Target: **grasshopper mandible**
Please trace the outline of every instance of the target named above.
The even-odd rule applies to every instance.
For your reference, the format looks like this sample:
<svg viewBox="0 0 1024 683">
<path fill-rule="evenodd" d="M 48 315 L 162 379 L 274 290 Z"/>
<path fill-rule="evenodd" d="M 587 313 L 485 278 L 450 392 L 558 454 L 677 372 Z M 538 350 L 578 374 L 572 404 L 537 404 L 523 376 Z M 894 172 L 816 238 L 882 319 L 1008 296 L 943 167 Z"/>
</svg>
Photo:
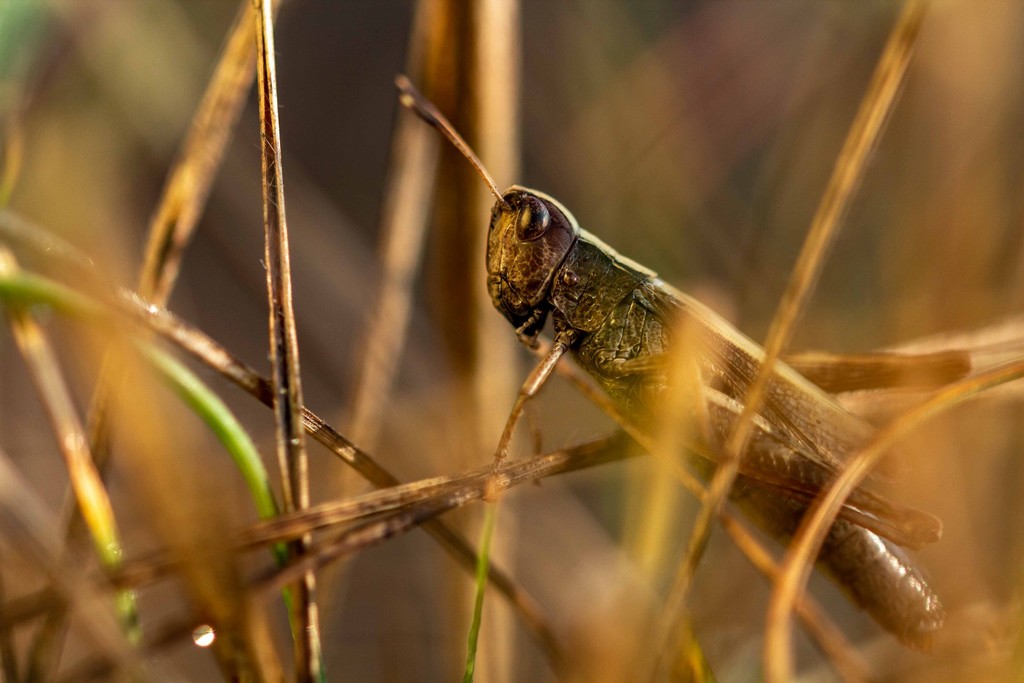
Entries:
<svg viewBox="0 0 1024 683">
<path fill-rule="evenodd" d="M 581 229 L 572 214 L 554 197 L 517 185 L 501 193 L 476 156 L 439 111 L 416 91 L 405 76 L 397 78 L 402 103 L 443 133 L 476 168 L 495 196 L 487 238 L 488 291 L 494 305 L 510 322 L 523 342 L 533 344 L 550 316 L 555 333 L 552 348 L 526 381 L 500 442 L 498 458 L 503 458 L 523 403 L 537 391 L 567 351 L 627 416 L 649 427 L 659 397 L 670 385 L 668 361 L 681 321 L 693 330 L 708 426 L 697 453 L 720 451 L 764 356 L 761 348 L 707 307 L 659 279 L 654 272 L 622 256 L 593 235 Z M 874 429 L 790 366 L 778 362 L 730 497 L 760 526 L 781 540 L 791 537 L 809 504 L 846 458 L 869 440 Z M 830 531 L 817 564 L 881 625 L 908 644 L 926 645 L 945 620 L 945 612 L 938 597 L 901 547 L 937 541 L 942 523 L 932 515 L 893 503 L 866 486 L 853 493 Z M 933 359 L 937 372 L 954 378 L 966 370 L 963 362 L 943 356 Z"/>
</svg>

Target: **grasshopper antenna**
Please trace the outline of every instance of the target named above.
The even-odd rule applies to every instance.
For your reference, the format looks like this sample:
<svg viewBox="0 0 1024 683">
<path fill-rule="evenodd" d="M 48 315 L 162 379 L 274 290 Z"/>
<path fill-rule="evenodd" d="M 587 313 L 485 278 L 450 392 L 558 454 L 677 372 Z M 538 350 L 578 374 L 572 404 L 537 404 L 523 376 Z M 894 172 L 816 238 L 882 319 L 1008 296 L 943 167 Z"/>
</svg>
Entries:
<svg viewBox="0 0 1024 683">
<path fill-rule="evenodd" d="M 413 111 L 426 122 L 444 134 L 472 165 L 485 182 L 500 204 L 506 209 L 511 210 L 510 205 L 505 201 L 496 184 L 478 157 L 441 112 L 429 100 L 422 96 L 412 84 L 408 77 L 400 73 L 395 79 L 395 84 L 400 92 L 399 100 L 402 105 Z"/>
</svg>

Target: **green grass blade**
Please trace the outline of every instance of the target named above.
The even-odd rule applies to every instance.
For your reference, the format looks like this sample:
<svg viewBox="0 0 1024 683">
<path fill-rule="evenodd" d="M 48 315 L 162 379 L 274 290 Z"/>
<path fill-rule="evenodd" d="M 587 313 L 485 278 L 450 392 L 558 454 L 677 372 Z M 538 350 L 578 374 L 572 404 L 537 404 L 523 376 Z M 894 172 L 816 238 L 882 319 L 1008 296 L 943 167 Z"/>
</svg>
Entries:
<svg viewBox="0 0 1024 683">
<path fill-rule="evenodd" d="M 473 615 L 468 637 L 468 651 L 466 665 L 463 679 L 464 683 L 473 683 L 479 634 L 482 618 L 483 605 L 488 575 L 489 557 L 498 507 L 495 502 L 486 506 L 485 518 L 481 534 L 475 582 L 476 589 Z"/>
<path fill-rule="evenodd" d="M 174 393 L 204 421 L 228 452 L 246 483 L 261 519 L 269 519 L 277 516 L 279 511 L 266 469 L 251 438 L 225 403 L 188 368 L 169 354 L 150 344 L 140 343 L 139 347 L 144 356 Z M 277 563 L 282 564 L 287 560 L 287 550 L 283 544 L 275 544 L 273 551 Z"/>
</svg>

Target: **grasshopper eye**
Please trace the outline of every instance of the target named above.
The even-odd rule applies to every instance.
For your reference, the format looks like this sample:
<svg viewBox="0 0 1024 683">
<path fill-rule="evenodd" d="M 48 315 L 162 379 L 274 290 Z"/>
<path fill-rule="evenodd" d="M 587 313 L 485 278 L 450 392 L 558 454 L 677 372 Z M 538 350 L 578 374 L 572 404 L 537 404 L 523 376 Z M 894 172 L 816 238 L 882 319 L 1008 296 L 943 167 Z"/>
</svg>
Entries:
<svg viewBox="0 0 1024 683">
<path fill-rule="evenodd" d="M 539 200 L 531 197 L 524 203 L 519 212 L 517 236 L 522 241 L 533 241 L 545 233 L 550 223 L 550 213 L 544 204 Z"/>
</svg>

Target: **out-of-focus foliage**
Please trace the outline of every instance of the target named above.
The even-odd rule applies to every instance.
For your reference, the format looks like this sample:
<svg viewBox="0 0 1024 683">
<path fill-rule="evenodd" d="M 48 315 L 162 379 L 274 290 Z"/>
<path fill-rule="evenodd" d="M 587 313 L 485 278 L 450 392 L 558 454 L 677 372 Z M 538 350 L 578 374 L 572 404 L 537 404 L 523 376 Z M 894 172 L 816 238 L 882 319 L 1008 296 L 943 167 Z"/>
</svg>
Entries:
<svg viewBox="0 0 1024 683">
<path fill-rule="evenodd" d="M 521 7 L 521 176 L 496 180 L 534 187 L 560 198 L 590 232 L 718 310 L 754 339 L 762 339 L 832 165 L 898 9 L 897 3 L 688 1 L 524 2 Z M 957 0 L 930 7 L 908 80 L 794 342 L 796 347 L 855 352 L 973 328 L 1020 313 L 1024 300 L 1024 4 Z M 81 247 L 116 285 L 133 285 L 150 216 L 238 5 L 234 2 L 151 0 L 10 0 L 0 6 L 0 117 L 17 110 L 25 157 L 9 207 Z M 307 404 L 345 432 L 362 339 L 378 279 L 377 228 L 396 101 L 392 78 L 405 68 L 413 2 L 291 2 L 281 10 L 276 36 L 284 166 L 303 383 Z M 1024 481 L 1019 398 L 1004 396 L 957 410 L 901 446 L 911 476 L 890 494 L 944 519 L 944 539 L 916 554 L 950 607 L 949 623 L 930 654 L 906 651 L 817 577 L 811 589 L 883 678 L 913 680 L 976 680 L 1001 666 L 1019 621 L 1018 594 L 1024 520 L 1018 496 Z M 671 572 L 690 527 L 692 503 L 678 488 L 654 489 L 661 470 L 647 458 L 526 486 L 502 498 L 494 558 L 536 596 L 575 659 L 591 662 L 585 671 L 621 671 L 616 642 L 624 632 L 639 633 Z M 422 533 L 411 532 L 323 573 L 320 608 L 328 671 L 340 679 L 450 680 L 462 669 L 473 582 Z M 258 125 L 254 98 L 246 108 L 169 307 L 264 373 L 268 372 Z M 374 456 L 405 480 L 456 472 L 451 453 L 472 450 L 459 426 L 454 371 L 442 338 L 473 329 L 439 330 L 437 237 L 429 237 L 409 334 Z M 718 681 L 756 677 L 768 586 L 721 533 L 716 534 L 696 578 L 691 624 Z M 57 511 L 67 484 L 56 444 L 6 328 L 0 332 L 0 445 L 43 499 Z M 155 384 L 153 414 L 162 415 L 163 447 L 180 447 L 207 487 L 197 492 L 230 529 L 255 521 L 242 481 L 199 422 Z M 611 423 L 557 379 L 539 397 L 533 420 L 548 449 L 607 431 Z M 153 548 L 155 522 L 149 493 L 132 488 L 130 439 L 115 440 L 110 484 L 129 559 Z M 95 334 L 52 313 L 44 313 L 83 414 L 100 365 Z M 518 681 L 553 679 L 540 650 L 492 590 L 484 609 L 507 616 L 515 661 L 489 663 Z M 265 408 L 217 378 L 206 377 L 250 431 L 271 467 L 273 425 Z M 332 455 L 311 446 L 313 501 L 332 500 L 365 490 Z M 180 589 L 163 583 L 140 598 L 145 627 L 167 615 L 191 615 Z M 217 675 L 212 657 L 188 643 L 167 650 L 160 662 L 197 681 Z M 4 547 L 4 601 L 39 589 L 41 580 Z M 635 536 L 651 509 L 661 516 L 655 551 Z M 799 642 L 803 671 L 827 671 L 813 647 Z M 89 641 L 72 628 L 69 661 L 89 654 Z M 51 261 L 25 254 L 22 265 L 62 278 Z M 446 517 L 472 531 L 480 518 L 475 509 Z M 513 375 L 525 377 L 531 357 L 523 350 Z M 485 619 L 479 656 L 493 648 Z M 285 642 L 283 616 L 275 614 L 278 641 Z M 530 438 L 519 439 L 517 455 L 531 453 Z M 485 464 L 492 455 L 484 448 L 470 464 Z"/>
</svg>

